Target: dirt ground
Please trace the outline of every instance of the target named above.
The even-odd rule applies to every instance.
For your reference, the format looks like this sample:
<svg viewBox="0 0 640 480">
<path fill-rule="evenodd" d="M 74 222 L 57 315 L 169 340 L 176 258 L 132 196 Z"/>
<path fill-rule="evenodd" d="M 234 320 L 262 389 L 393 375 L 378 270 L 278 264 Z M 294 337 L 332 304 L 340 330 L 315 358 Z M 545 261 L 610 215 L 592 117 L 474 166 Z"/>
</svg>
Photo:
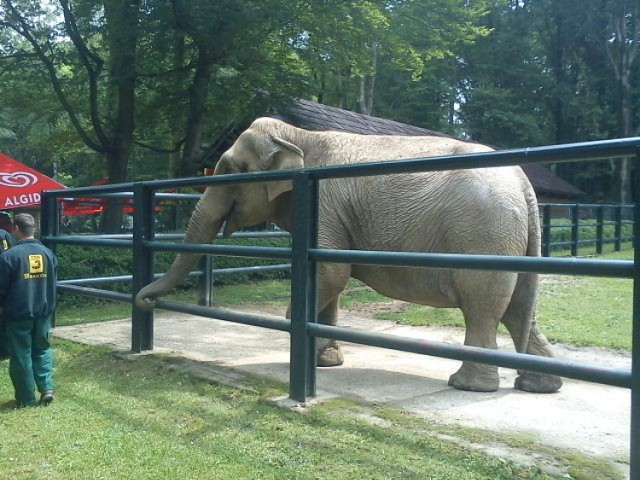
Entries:
<svg viewBox="0 0 640 480">
<path fill-rule="evenodd" d="M 495 393 L 462 392 L 447 386 L 448 377 L 460 366 L 456 361 L 352 344 L 342 344 L 346 362 L 340 367 L 318 369 L 318 399 L 340 396 L 366 403 L 389 404 L 436 422 L 510 433 L 545 447 L 538 452 L 510 450 L 502 444 L 472 446 L 526 464 L 535 464 L 552 473 L 565 472 L 567 465 L 558 465 L 552 455 L 541 452 L 559 448 L 575 451 L 611 462 L 623 475 L 628 475 L 630 408 L 629 390 L 567 379 L 560 392 L 553 394 L 532 394 L 512 389 L 516 371 L 500 368 L 501 388 Z M 177 354 L 191 361 L 185 367 L 194 374 L 225 383 L 242 384 L 244 374 L 257 375 L 284 382 L 289 380 L 289 337 L 286 333 L 171 312 L 158 312 L 155 319 L 154 351 Z M 343 311 L 338 322 L 341 326 L 408 337 L 455 343 L 462 343 L 463 330 L 454 328 L 433 328 L 402 326 L 388 321 L 373 320 L 372 315 L 378 310 L 400 308 L 391 303 Z M 130 350 L 131 326 L 130 318 L 116 321 L 55 328 L 55 336 L 93 344 L 105 344 L 124 351 Z M 618 352 L 592 348 L 579 348 L 558 344 L 555 348 L 556 356 L 577 362 L 631 369 L 631 357 Z M 282 311 L 273 307 L 245 305 L 238 309 L 281 317 Z M 512 350 L 510 338 L 500 336 L 499 349 Z"/>
</svg>

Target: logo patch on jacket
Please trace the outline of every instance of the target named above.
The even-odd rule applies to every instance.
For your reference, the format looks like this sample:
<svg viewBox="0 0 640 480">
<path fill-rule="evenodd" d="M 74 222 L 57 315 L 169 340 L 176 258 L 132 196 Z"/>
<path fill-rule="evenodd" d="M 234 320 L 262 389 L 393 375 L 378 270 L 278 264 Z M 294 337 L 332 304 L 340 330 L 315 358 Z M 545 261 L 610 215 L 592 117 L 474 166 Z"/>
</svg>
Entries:
<svg viewBox="0 0 640 480">
<path fill-rule="evenodd" d="M 38 254 L 33 255 L 29 255 L 29 273 L 35 274 L 36 273 L 44 273 L 44 263 L 42 255 Z"/>
<path fill-rule="evenodd" d="M 24 278 L 27 279 L 46 278 L 44 257 L 40 254 L 35 254 L 33 255 L 28 255 L 29 272 L 24 274 Z"/>
</svg>

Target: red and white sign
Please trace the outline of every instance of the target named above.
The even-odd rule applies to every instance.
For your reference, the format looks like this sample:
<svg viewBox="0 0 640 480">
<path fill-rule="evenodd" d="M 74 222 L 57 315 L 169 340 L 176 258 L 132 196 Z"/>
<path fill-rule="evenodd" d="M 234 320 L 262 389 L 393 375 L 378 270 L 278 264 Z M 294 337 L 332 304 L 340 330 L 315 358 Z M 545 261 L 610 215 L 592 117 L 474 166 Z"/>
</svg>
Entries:
<svg viewBox="0 0 640 480">
<path fill-rule="evenodd" d="M 65 188 L 63 185 L 43 174 L 1 153 L 0 154 L 0 210 L 4 210 L 22 207 L 33 206 L 39 206 L 41 201 L 41 192 L 44 190 L 54 190 Z"/>
</svg>

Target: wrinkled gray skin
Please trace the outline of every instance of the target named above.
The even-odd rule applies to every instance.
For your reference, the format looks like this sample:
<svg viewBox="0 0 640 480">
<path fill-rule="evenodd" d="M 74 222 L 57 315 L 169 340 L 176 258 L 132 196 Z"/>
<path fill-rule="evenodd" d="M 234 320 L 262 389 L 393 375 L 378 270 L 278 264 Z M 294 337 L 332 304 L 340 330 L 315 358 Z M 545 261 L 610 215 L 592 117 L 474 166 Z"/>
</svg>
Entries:
<svg viewBox="0 0 640 480">
<path fill-rule="evenodd" d="M 528 179 L 519 167 L 493 168 L 326 180 L 320 186 L 319 246 L 325 248 L 536 256 L 540 255 L 540 234 L 536 197 Z M 319 323 L 336 325 L 339 297 L 350 276 L 361 280 L 382 294 L 400 300 L 438 307 L 459 307 L 463 313 L 466 325 L 465 344 L 495 349 L 497 326 L 501 322 L 508 328 L 518 352 L 552 357 L 550 345 L 537 326 L 534 313 L 538 282 L 537 274 L 464 270 L 427 269 L 322 263 L 318 267 Z M 222 156 L 215 170 L 216 175 L 408 158 L 490 151 L 488 147 L 442 137 L 365 136 L 335 132 L 311 132 L 296 128 L 275 119 L 262 118 L 256 120 Z M 291 229 L 291 181 L 280 181 L 208 187 L 198 203 L 189 223 L 185 242 L 210 243 L 225 221 L 224 235 L 268 219 L 287 230 Z M 166 274 L 140 291 L 136 299 L 137 307 L 153 309 L 157 297 L 164 295 L 177 285 L 196 264 L 200 254 L 180 254 Z M 457 389 L 494 392 L 499 386 L 498 367 L 465 362 L 450 378 L 449 384 Z M 563 381 L 558 377 L 522 371 L 514 384 L 516 388 L 534 392 L 558 391 Z M 318 340 L 318 366 L 342 365 L 343 357 L 336 341 Z"/>
</svg>

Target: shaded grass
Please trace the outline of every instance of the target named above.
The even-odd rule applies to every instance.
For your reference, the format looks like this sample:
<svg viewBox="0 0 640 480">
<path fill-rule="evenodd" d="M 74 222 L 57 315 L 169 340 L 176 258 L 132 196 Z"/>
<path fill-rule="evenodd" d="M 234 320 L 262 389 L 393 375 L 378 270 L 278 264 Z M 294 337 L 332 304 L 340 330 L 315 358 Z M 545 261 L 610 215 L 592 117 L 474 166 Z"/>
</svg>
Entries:
<svg viewBox="0 0 640 480">
<path fill-rule="evenodd" d="M 254 390 L 239 390 L 198 380 L 168 368 L 168 362 L 157 356 L 137 356 L 130 362 L 117 357 L 104 348 L 87 346 L 56 339 L 56 359 L 57 399 L 51 406 L 16 410 L 0 408 L 0 428 L 3 433 L 0 445 L 0 470 L 3 478 L 64 480 L 112 478 L 269 479 L 470 479 L 539 479 L 562 478 L 545 475 L 536 467 L 523 467 L 503 459 L 482 454 L 441 438 L 442 429 L 427 422 L 388 411 L 372 412 L 388 419 L 382 427 L 358 418 L 363 407 L 344 401 L 329 402 L 315 407 L 302 414 L 280 409 L 266 399 L 271 395 L 284 393 L 281 387 L 267 382 L 257 383 Z M 604 467 L 589 471 L 598 478 L 617 478 L 613 472 Z M 10 383 L 5 369 L 0 369 L 0 384 Z M 576 459 L 572 468 L 594 468 Z M 477 441 L 487 440 L 479 430 L 473 434 Z"/>
</svg>

